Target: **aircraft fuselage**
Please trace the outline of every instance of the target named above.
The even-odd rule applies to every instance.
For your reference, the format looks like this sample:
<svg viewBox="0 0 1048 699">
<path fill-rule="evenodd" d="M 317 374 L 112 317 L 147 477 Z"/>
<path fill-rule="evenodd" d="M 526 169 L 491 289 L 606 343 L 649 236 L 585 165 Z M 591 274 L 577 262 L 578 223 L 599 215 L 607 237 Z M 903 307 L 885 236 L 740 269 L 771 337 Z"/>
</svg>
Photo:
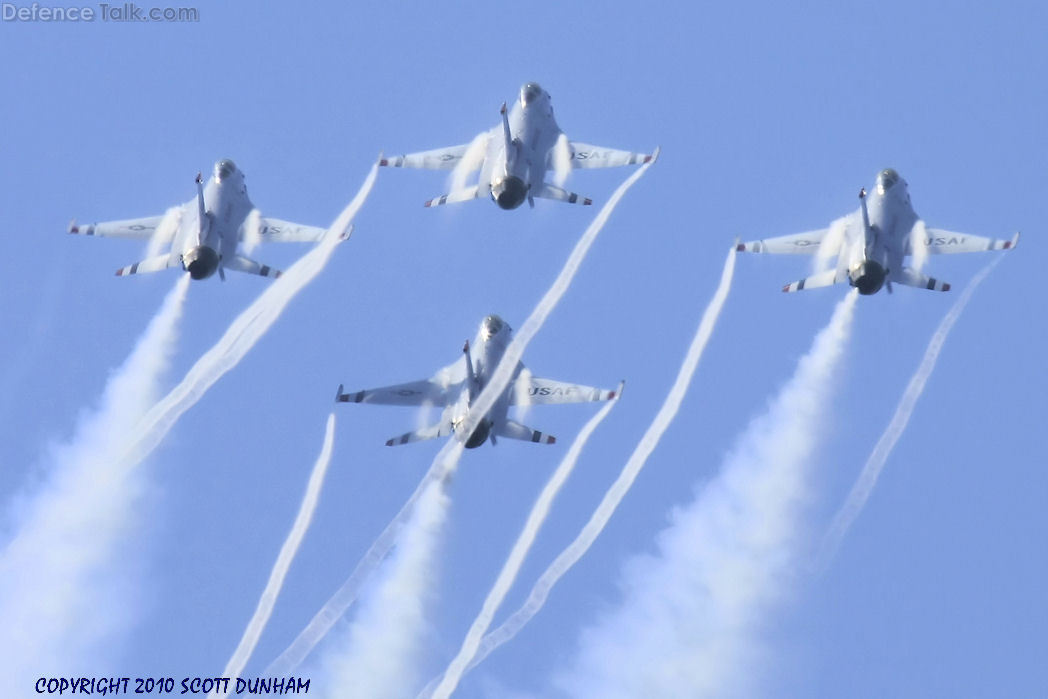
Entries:
<svg viewBox="0 0 1048 699">
<path fill-rule="evenodd" d="M 222 260 L 235 254 L 240 229 L 253 207 L 246 190 L 243 173 L 229 160 L 221 160 L 215 164 L 212 176 L 207 179 L 202 189 L 203 221 L 201 226 L 200 198 L 185 203 L 172 249 L 179 250 L 182 265 L 194 280 L 210 278 L 219 267 Z"/>
<path fill-rule="evenodd" d="M 552 150 L 562 132 L 554 119 L 549 93 L 534 83 L 527 83 L 521 89 L 520 94 L 504 118 L 504 123 L 493 130 L 488 146 L 480 181 L 487 184 L 491 198 L 500 208 L 508 210 L 518 208 L 528 198 L 530 190 L 540 188 L 544 180 Z"/>
<path fill-rule="evenodd" d="M 475 379 L 469 376 L 467 364 L 467 375 L 457 399 L 446 408 L 452 413 L 448 416 L 453 427 L 455 436 L 467 448 L 476 448 L 488 440 L 493 427 L 505 421 L 508 413 L 509 401 L 508 388 L 496 401 L 490 410 L 480 419 L 475 421 L 476 425 L 468 435 L 462 428 L 467 422 L 475 420 L 471 413 L 472 404 L 490 381 L 509 344 L 511 333 L 510 327 L 497 316 L 487 316 L 484 321 L 474 344 L 477 350 L 470 355 Z M 519 367 L 514 371 L 513 380 L 520 371 Z"/>
<path fill-rule="evenodd" d="M 874 190 L 865 194 L 865 204 L 868 214 L 868 228 L 864 220 L 861 232 L 845 242 L 837 264 L 847 271 L 849 281 L 862 295 L 872 295 L 881 289 L 894 273 L 902 269 L 907 241 L 919 219 L 912 206 L 906 182 L 893 170 L 887 169 L 878 175 Z"/>
</svg>

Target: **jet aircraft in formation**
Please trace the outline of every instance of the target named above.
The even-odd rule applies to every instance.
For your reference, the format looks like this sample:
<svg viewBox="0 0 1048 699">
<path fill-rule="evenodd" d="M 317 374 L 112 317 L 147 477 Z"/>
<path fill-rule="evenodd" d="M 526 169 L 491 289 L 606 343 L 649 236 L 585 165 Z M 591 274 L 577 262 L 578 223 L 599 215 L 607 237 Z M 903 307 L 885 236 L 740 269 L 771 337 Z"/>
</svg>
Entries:
<svg viewBox="0 0 1048 699">
<path fill-rule="evenodd" d="M 408 154 L 380 160 L 382 166 L 443 170 L 459 169 L 464 176 L 480 169 L 477 183 L 425 202 L 427 207 L 475 199 L 487 194 L 502 209 L 510 210 L 519 207 L 526 199 L 532 207 L 536 197 L 588 205 L 593 201 L 545 181 L 546 173 L 552 169 L 605 168 L 650 162 L 659 153 L 647 154 L 616 150 L 577 142 L 569 142 L 554 118 L 550 95 L 535 82 L 522 85 L 518 99 L 508 111 L 505 102 L 501 109 L 502 123 L 489 131 L 475 144 L 467 144 Z M 482 151 L 482 157 L 473 157 L 471 147 Z"/>
<path fill-rule="evenodd" d="M 83 225 L 78 225 L 74 219 L 68 232 L 76 234 L 151 240 L 157 246 L 168 247 L 169 251 L 117 270 L 116 275 L 123 276 L 156 271 L 178 266 L 187 271 L 194 280 L 205 279 L 217 272 L 224 281 L 224 269 L 270 277 L 278 277 L 281 271 L 237 253 L 238 245 L 248 237 L 254 237 L 256 241 L 291 242 L 312 242 L 321 240 L 327 229 L 291 223 L 258 215 L 247 193 L 243 174 L 230 159 L 224 159 L 215 163 L 213 173 L 204 186 L 201 175 L 197 175 L 197 197 L 164 215 Z"/>
<path fill-rule="evenodd" d="M 809 232 L 737 244 L 737 250 L 758 253 L 785 254 L 815 254 L 826 259 L 837 258 L 835 266 L 783 287 L 783 292 L 792 292 L 846 282 L 865 295 L 874 294 L 884 286 L 891 292 L 894 283 L 932 290 L 949 291 L 950 285 L 906 266 L 903 260 L 908 256 L 1001 250 L 1013 248 L 1018 243 L 1019 233 L 1010 240 L 995 239 L 924 227 L 912 206 L 906 181 L 893 169 L 885 169 L 878 174 L 873 192 L 868 196 L 864 187 L 860 193 L 860 210 L 843 219 L 840 225 Z"/>
<path fill-rule="evenodd" d="M 346 393 L 340 384 L 335 401 L 408 406 L 430 406 L 443 408 L 440 420 L 434 425 L 389 439 L 385 445 L 392 446 L 453 435 L 468 448 L 478 447 L 488 440 L 494 445 L 498 437 L 548 444 L 556 443 L 554 437 L 507 418 L 509 406 L 576 403 L 616 399 L 621 393 L 623 383 L 615 391 L 533 377 L 519 361 L 509 383 L 487 414 L 481 417 L 469 415 L 473 404 L 490 380 L 510 341 L 511 329 L 498 315 L 489 315 L 482 321 L 476 342 L 477 352 L 474 358 L 469 341 L 465 343 L 462 357 L 429 379 L 379 388 Z M 468 434 L 462 429 L 463 425 L 475 421 L 476 427 Z M 468 422 L 467 417 L 480 417 Z"/>
</svg>

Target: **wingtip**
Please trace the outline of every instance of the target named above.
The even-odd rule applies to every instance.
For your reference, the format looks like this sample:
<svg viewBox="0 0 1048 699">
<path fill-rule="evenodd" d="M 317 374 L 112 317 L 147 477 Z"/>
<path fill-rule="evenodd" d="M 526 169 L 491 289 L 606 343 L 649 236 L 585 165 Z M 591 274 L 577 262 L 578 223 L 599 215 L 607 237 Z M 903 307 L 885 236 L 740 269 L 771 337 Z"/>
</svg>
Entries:
<svg viewBox="0 0 1048 699">
<path fill-rule="evenodd" d="M 943 283 L 942 288 L 942 292 L 946 292 L 950 291 L 951 287 L 952 286 L 948 283 Z"/>
<path fill-rule="evenodd" d="M 385 442 L 385 446 L 390 447 L 394 446 L 395 445 L 395 441 L 394 439 L 390 439 Z"/>
<path fill-rule="evenodd" d="M 652 154 L 645 158 L 645 163 L 652 163 L 656 162 L 661 152 L 661 146 L 656 146 L 656 147 Z"/>
<path fill-rule="evenodd" d="M 75 218 L 72 218 L 66 231 L 70 234 L 75 234 L 79 233 L 79 228 L 77 222 Z"/>
<path fill-rule="evenodd" d="M 555 444 L 557 440 L 555 436 L 549 435 L 547 437 L 548 441 L 546 442 L 549 444 Z"/>
<path fill-rule="evenodd" d="M 584 198 L 583 203 L 583 205 L 592 205 L 592 199 L 588 198 Z"/>
<path fill-rule="evenodd" d="M 782 287 L 782 292 L 787 293 L 792 289 L 790 289 L 792 285 L 793 284 L 787 284 Z"/>
<path fill-rule="evenodd" d="M 742 252 L 746 250 L 746 245 L 743 243 L 737 242 L 735 245 L 735 251 L 738 252 Z"/>
<path fill-rule="evenodd" d="M 343 395 L 344 384 L 340 383 L 336 393 L 335 402 L 344 402 L 343 398 L 344 394 Z"/>
<path fill-rule="evenodd" d="M 1004 249 L 1013 249 L 1017 246 L 1020 237 L 1020 233 L 1016 232 L 1011 240 L 1005 242 Z"/>
</svg>

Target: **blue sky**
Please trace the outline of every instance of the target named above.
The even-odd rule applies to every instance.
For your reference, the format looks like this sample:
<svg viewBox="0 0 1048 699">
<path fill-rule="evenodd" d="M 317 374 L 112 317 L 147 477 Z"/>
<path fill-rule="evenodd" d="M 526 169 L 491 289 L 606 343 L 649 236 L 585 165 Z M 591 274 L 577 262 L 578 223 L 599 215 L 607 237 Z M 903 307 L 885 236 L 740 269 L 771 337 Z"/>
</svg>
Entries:
<svg viewBox="0 0 1048 699">
<path fill-rule="evenodd" d="M 117 279 L 112 271 L 144 256 L 139 243 L 66 236 L 66 224 L 157 214 L 193 196 L 193 176 L 224 156 L 236 160 L 263 215 L 326 226 L 350 200 L 376 156 L 463 143 L 498 121 L 498 107 L 531 79 L 550 91 L 559 124 L 572 139 L 624 149 L 662 148 L 661 159 L 622 200 L 565 298 L 523 357 L 537 375 L 609 387 L 626 378 L 625 397 L 598 431 L 558 500 L 504 608 L 515 609 L 536 576 L 576 533 L 656 412 L 677 371 L 732 241 L 817 229 L 856 207 L 856 192 L 887 166 L 908 180 L 914 207 L 930 226 L 1023 240 L 983 284 L 953 331 L 919 405 L 866 509 L 825 576 L 799 576 L 759 632 L 772 660 L 759 671 L 765 695 L 865 696 L 1034 695 L 1045 691 L 1048 474 L 1045 470 L 1045 300 L 1039 288 L 1048 118 L 1046 14 L 1041 4 L 647 6 L 592 3 L 505 6 L 459 2 L 443 8 L 315 3 L 263 7 L 247 3 L 203 4 L 199 23 L 169 25 L 0 23 L 2 215 L 9 253 L 1 256 L 0 489 L 6 506 L 37 476 L 51 446 L 68 439 L 175 282 L 175 273 Z M 217 674 L 237 643 L 303 493 L 338 383 L 350 390 L 421 378 L 455 359 L 483 316 L 494 311 L 519 328 L 596 210 L 539 201 L 535 209 L 503 212 L 487 201 L 428 211 L 421 202 L 445 191 L 441 173 L 383 170 L 348 242 L 247 357 L 186 414 L 146 465 L 150 488 L 129 517 L 139 525 L 121 563 L 139 586 L 140 624 L 113 644 L 113 663 L 98 674 L 196 676 Z M 790 376 L 843 290 L 781 295 L 779 287 L 808 273 L 806 259 L 740 256 L 730 297 L 680 413 L 606 531 L 526 630 L 464 681 L 459 697 L 551 692 L 546 678 L 570 663 L 580 629 L 617 604 L 620 565 L 636 553 L 650 552 L 671 511 L 715 474 L 737 435 Z M 334 457 L 315 518 L 248 672 L 260 672 L 329 596 L 414 487 L 441 444 L 385 448 L 384 440 L 415 426 L 408 409 L 339 405 Z M 561 439 L 554 448 L 507 442 L 466 453 L 455 479 L 423 675 L 435 674 L 454 654 L 539 490 L 593 406 L 532 409 L 528 423 Z M 845 496 L 953 297 L 905 288 L 861 299 L 810 489 L 813 542 Z M 176 382 L 268 282 L 235 275 L 192 285 L 168 384 Z M 985 255 L 932 258 L 925 270 L 960 289 L 989 259 Z M 576 172 L 568 186 L 602 204 L 628 171 Z M 254 252 L 266 263 L 288 267 L 305 247 L 270 245 Z"/>
</svg>

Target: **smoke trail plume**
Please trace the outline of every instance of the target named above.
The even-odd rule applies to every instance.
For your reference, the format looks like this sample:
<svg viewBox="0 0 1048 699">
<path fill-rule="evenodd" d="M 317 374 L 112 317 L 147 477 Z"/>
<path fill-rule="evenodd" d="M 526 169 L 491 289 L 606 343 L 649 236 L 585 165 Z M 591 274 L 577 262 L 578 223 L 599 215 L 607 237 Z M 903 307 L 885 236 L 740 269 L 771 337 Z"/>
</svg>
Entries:
<svg viewBox="0 0 1048 699">
<path fill-rule="evenodd" d="M 393 548 L 405 527 L 414 513 L 416 504 L 424 494 L 450 477 L 456 468 L 464 447 L 458 440 L 449 440 L 436 456 L 429 469 L 415 490 L 394 518 L 379 535 L 340 588 L 316 614 L 287 649 L 270 664 L 263 673 L 264 676 L 287 676 L 300 664 L 356 600 L 363 586 Z"/>
<path fill-rule="evenodd" d="M 870 454 L 846 501 L 835 516 L 823 540 L 816 564 L 817 570 L 824 570 L 836 553 L 844 536 L 861 511 L 873 490 L 889 455 L 904 431 L 936 363 L 948 334 L 968 303 L 978 285 L 982 282 L 1001 258 L 997 257 L 975 276 L 944 317 L 933 335 L 918 367 L 907 386 L 888 425 Z"/>
<path fill-rule="evenodd" d="M 910 242 L 912 257 L 911 266 L 917 273 L 921 271 L 928 257 L 928 245 L 927 241 L 928 237 L 927 229 L 923 220 L 918 220 L 911 229 L 910 234 Z"/>
<path fill-rule="evenodd" d="M 620 200 L 635 182 L 656 162 L 658 155 L 657 149 L 655 156 L 629 176 L 615 191 L 583 233 L 556 279 L 511 341 L 491 378 L 477 399 L 461 429 L 468 435 L 476 429 L 477 421 L 487 414 L 506 388 L 525 349 L 566 292 L 593 242 L 601 231 Z"/>
<path fill-rule="evenodd" d="M 335 422 L 335 415 L 333 411 L 328 418 L 321 452 L 316 461 L 307 484 L 307 489 L 294 523 L 279 553 L 254 613 L 245 630 L 241 640 L 221 675 L 231 678 L 239 677 L 254 650 L 269 619 L 291 564 L 309 526 L 318 501 L 326 472 L 332 456 Z M 208 697 L 220 696 L 213 691 Z"/>
<path fill-rule="evenodd" d="M 559 187 L 563 186 L 572 169 L 571 162 L 572 155 L 570 145 L 567 136 L 562 132 L 558 137 L 552 150 L 552 161 L 554 177 L 554 184 Z"/>
<path fill-rule="evenodd" d="M 674 383 L 662 406 L 622 470 L 581 532 L 558 556 L 537 581 L 524 605 L 510 616 L 503 624 L 485 636 L 477 647 L 475 656 L 468 666 L 467 671 L 479 664 L 496 648 L 513 638 L 542 607 L 556 582 L 582 557 L 599 535 L 630 488 L 676 414 L 711 335 L 729 291 L 734 272 L 735 252 L 734 246 L 728 253 L 719 284 L 704 314 Z"/>
<path fill-rule="evenodd" d="M 170 247 L 179 226 L 182 215 L 182 206 L 177 206 L 168 209 L 165 213 L 150 239 L 147 246 L 146 259 L 160 254 L 163 249 Z"/>
<path fill-rule="evenodd" d="M 362 699 L 397 699 L 408 696 L 417 685 L 416 671 L 422 636 L 426 628 L 425 606 L 431 591 L 439 540 L 448 511 L 449 499 L 445 492 L 445 479 L 430 481 L 419 498 L 387 567 L 389 573 L 365 597 L 355 620 L 341 646 L 326 656 L 324 686 L 332 688 L 329 696 L 340 698 L 355 697 Z"/>
<path fill-rule="evenodd" d="M 482 166 L 486 156 L 489 139 L 492 137 L 493 131 L 487 129 L 474 137 L 462 158 L 452 171 L 450 177 L 449 192 L 457 192 L 465 188 L 468 176 Z"/>
<path fill-rule="evenodd" d="M 757 696 L 760 689 L 751 686 L 755 668 L 763 666 L 755 634 L 768 610 L 789 585 L 801 536 L 801 517 L 807 497 L 811 461 L 827 411 L 836 368 L 849 335 L 856 296 L 854 289 L 837 305 L 829 325 L 817 334 L 812 347 L 763 415 L 752 421 L 727 457 L 719 475 L 697 494 L 696 500 L 674 512 L 672 524 L 658 536 L 658 553 L 637 557 L 625 567 L 622 585 L 624 599 L 619 607 L 581 635 L 579 653 L 571 671 L 558 677 L 558 685 L 572 696 L 616 697 Z"/>
<path fill-rule="evenodd" d="M 243 230 L 243 237 L 241 243 L 241 247 L 244 255 L 251 255 L 254 250 L 261 241 L 261 233 L 262 219 L 260 211 L 254 207 L 248 214 L 242 226 Z"/>
<path fill-rule="evenodd" d="M 486 598 L 478 615 L 471 626 L 456 657 L 452 660 L 436 688 L 429 686 L 420 695 L 446 698 L 455 690 L 469 663 L 475 655 L 483 635 L 488 629 L 496 612 L 510 590 L 533 543 L 550 510 L 554 499 L 569 476 L 589 438 L 619 400 L 608 401 L 587 423 L 579 433 L 565 456 L 543 489 L 531 510 L 524 526 L 493 586 Z"/>
<path fill-rule="evenodd" d="M 476 427 L 476 420 L 487 414 L 508 384 L 525 348 L 566 291 L 586 254 L 620 199 L 657 159 L 657 156 L 642 166 L 619 186 L 580 238 L 559 275 L 507 348 L 493 375 L 471 408 L 470 413 L 459 428 L 464 434 L 471 434 Z M 451 442 L 441 452 L 413 494 L 379 537 L 345 583 L 315 616 L 295 640 L 264 672 L 268 675 L 283 676 L 297 667 L 355 600 L 361 585 L 391 548 L 417 500 L 432 479 L 440 477 L 440 473 L 449 470 L 439 466 L 451 445 L 458 442 Z M 452 462 L 456 464 L 462 448 L 459 443 Z"/>
<path fill-rule="evenodd" d="M 24 696 L 33 679 L 47 673 L 96 671 L 117 634 L 132 623 L 128 599 L 134 587 L 111 573 L 121 543 L 137 526 L 132 513 L 147 484 L 141 479 L 131 477 L 117 464 L 133 427 L 153 401 L 175 345 L 190 276 L 181 276 L 124 364 L 110 376 L 99 408 L 81 418 L 72 441 L 53 450 L 45 483 L 35 492 L 23 497 L 14 535 L 0 554 L 0 686 L 11 682 L 3 696 Z"/>
<path fill-rule="evenodd" d="M 355 197 L 331 226 L 322 240 L 269 286 L 255 301 L 236 318 L 219 341 L 196 362 L 179 385 L 149 411 L 137 425 L 123 460 L 129 468 L 139 462 L 159 444 L 184 412 L 194 405 L 218 379 L 235 366 L 268 330 L 299 291 L 322 271 L 335 248 L 349 230 L 351 221 L 370 193 L 378 170 L 375 163 Z"/>
<path fill-rule="evenodd" d="M 813 261 L 813 272 L 817 273 L 829 269 L 831 265 L 837 264 L 838 257 L 843 252 L 847 231 L 849 226 L 857 223 L 856 214 L 850 214 L 833 221 L 830 225 L 827 234 L 819 246 Z"/>
</svg>

